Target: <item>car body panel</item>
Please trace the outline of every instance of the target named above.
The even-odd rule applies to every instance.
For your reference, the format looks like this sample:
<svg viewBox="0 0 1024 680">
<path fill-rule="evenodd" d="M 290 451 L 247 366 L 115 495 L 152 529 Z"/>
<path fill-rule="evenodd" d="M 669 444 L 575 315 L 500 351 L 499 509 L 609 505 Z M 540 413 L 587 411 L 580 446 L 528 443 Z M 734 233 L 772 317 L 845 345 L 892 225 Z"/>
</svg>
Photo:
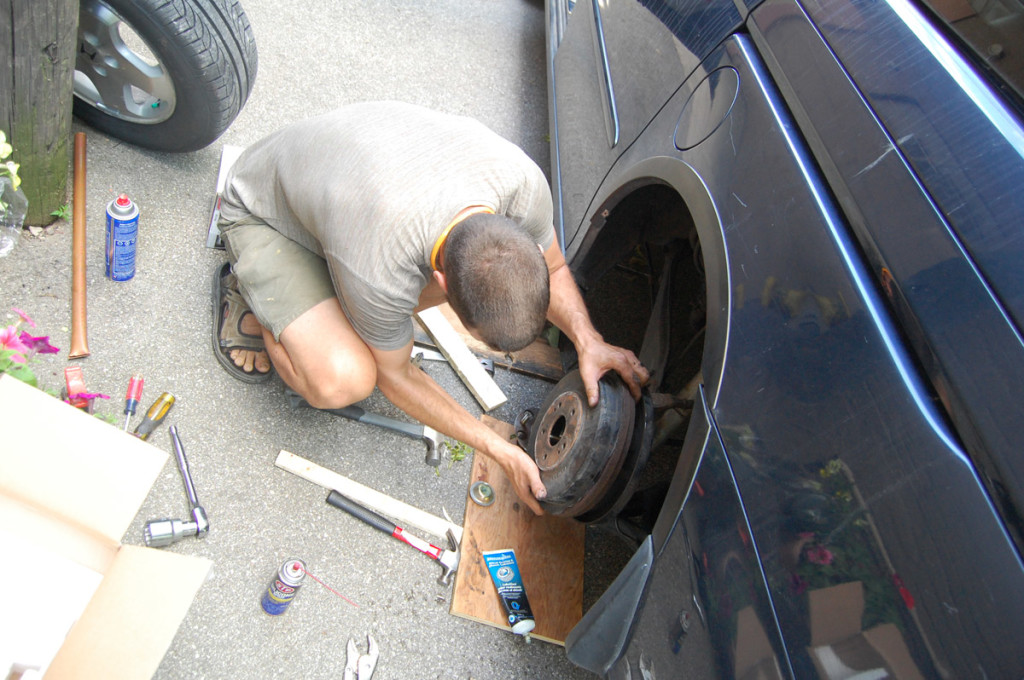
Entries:
<svg viewBox="0 0 1024 680">
<path fill-rule="evenodd" d="M 906 334 L 971 455 L 982 472 L 1020 546 L 1024 546 L 1019 509 L 1024 507 L 1024 428 L 1014 396 L 1024 382 L 1024 346 L 1013 318 L 1019 315 L 1020 291 L 1024 284 L 1018 264 L 1024 260 L 1024 194 L 1015 188 L 1024 186 L 1024 129 L 1010 118 L 1005 105 L 985 112 L 974 101 L 985 96 L 983 81 L 953 77 L 967 65 L 939 63 L 888 3 L 877 3 L 859 13 L 835 7 L 819 20 L 824 27 L 820 35 L 803 8 L 785 0 L 769 0 L 754 13 L 751 30 L 766 52 L 771 71 L 784 90 L 819 163 L 886 292 Z M 855 20 L 888 27 L 873 53 L 887 61 L 897 41 L 901 62 L 895 76 L 861 65 L 856 83 L 829 49 L 827 40 L 856 55 L 865 53 L 846 44 L 851 36 L 865 33 L 848 24 Z"/>
<path fill-rule="evenodd" d="M 632 192 L 650 183 L 669 186 L 683 198 L 699 236 L 707 282 L 707 322 L 703 368 L 707 419 L 694 419 L 662 512 L 651 535 L 654 562 L 632 621 L 584 619 L 590 632 L 606 626 L 627 627 L 629 642 L 617 663 L 594 669 L 617 678 L 651 667 L 659 678 L 686 672 L 697 677 L 732 677 L 756 671 L 767 677 L 824 677 L 836 659 L 886 669 L 896 677 L 1020 677 L 1024 672 L 1015 633 L 1024 627 L 1024 572 L 1008 526 L 1005 499 L 993 500 L 992 474 L 1008 474 L 983 453 L 1015 430 L 978 414 L 999 414 L 1009 386 L 995 379 L 993 393 L 982 393 L 991 368 L 978 364 L 986 355 L 940 346 L 981 328 L 998 342 L 1011 379 L 1022 362 L 1011 350 L 1014 331 L 983 271 L 958 244 L 958 235 L 897 145 L 875 145 L 887 132 L 848 78 L 817 89 L 827 100 L 809 105 L 815 80 L 795 85 L 784 77 L 793 67 L 831 55 L 817 32 L 794 39 L 782 29 L 807 20 L 803 9 L 794 2 L 770 0 L 751 14 L 756 39 L 736 34 L 708 53 L 622 152 L 603 154 L 574 184 L 588 207 L 563 247 L 585 290 L 600 267 L 617 238 L 605 221 Z M 957 308 L 944 320 L 921 305 L 922 274 L 938 264 L 971 292 L 943 298 Z M 607 133 L 604 122 L 573 120 L 573 137 L 563 136 L 565 109 L 558 94 L 558 154 L 575 144 L 600 142 Z M 704 601 L 705 637 L 694 628 L 680 639 L 675 627 L 695 595 Z M 684 152 L 677 149 L 680 120 L 694 120 L 701 138 Z M 712 126 L 686 110 L 695 101 L 725 118 Z M 708 75 L 733 69 L 739 87 L 708 86 Z M 916 260 L 922 264 L 882 276 L 879 265 Z M 959 382 L 972 366 L 980 372 L 974 389 Z M 557 70 L 556 89 L 581 75 Z M 863 187 L 872 185 L 881 205 L 871 204 Z M 562 187 L 576 166 L 561 164 Z M 901 241 L 900 225 L 920 238 Z M 828 112 L 839 129 L 818 122 Z M 887 239 L 891 253 L 872 246 Z"/>
<path fill-rule="evenodd" d="M 555 77 L 566 85 L 553 88 L 552 106 L 557 109 L 557 119 L 568 122 L 557 126 L 558 136 L 553 150 L 562 183 L 556 200 L 556 213 L 561 215 L 560 231 L 564 231 L 563 245 L 572 241 L 583 221 L 595 187 L 614 160 L 623 152 L 709 51 L 742 22 L 732 0 L 708 0 L 697 13 L 668 15 L 669 24 L 687 40 L 679 40 L 661 20 L 637 2 L 577 1 L 554 54 Z M 598 138 L 592 135 L 597 129 L 605 131 Z M 680 7 L 695 6 L 690 3 L 677 3 Z M 636 41 L 638 35 L 646 36 L 644 40 Z"/>
</svg>

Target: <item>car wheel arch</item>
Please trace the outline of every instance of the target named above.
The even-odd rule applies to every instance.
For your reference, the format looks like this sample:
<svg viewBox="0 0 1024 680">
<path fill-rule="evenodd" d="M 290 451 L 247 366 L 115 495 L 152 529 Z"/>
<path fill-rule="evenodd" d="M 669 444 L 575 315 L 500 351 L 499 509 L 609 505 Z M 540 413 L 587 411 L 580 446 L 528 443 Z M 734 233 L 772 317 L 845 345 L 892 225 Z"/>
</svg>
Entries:
<svg viewBox="0 0 1024 680">
<path fill-rule="evenodd" d="M 581 287 L 585 291 L 627 251 L 646 242 L 663 242 L 676 238 L 695 236 L 702 255 L 707 317 L 702 360 L 703 382 L 708 399 L 713 409 L 725 363 L 728 341 L 731 292 L 725 233 L 722 219 L 707 185 L 696 170 L 681 159 L 670 156 L 650 156 L 611 173 L 592 202 L 588 228 L 567 248 L 566 257 Z M 651 232 L 647 226 L 640 227 L 648 233 L 638 232 L 636 220 L 641 209 L 648 209 L 656 217 L 665 217 L 665 211 L 685 211 L 686 215 L 673 226 L 665 227 L 666 219 Z M 664 203 L 660 206 L 645 205 L 643 198 L 655 192 L 662 198 L 670 191 L 680 204 Z M 602 252 L 614 243 L 611 254 Z"/>
</svg>

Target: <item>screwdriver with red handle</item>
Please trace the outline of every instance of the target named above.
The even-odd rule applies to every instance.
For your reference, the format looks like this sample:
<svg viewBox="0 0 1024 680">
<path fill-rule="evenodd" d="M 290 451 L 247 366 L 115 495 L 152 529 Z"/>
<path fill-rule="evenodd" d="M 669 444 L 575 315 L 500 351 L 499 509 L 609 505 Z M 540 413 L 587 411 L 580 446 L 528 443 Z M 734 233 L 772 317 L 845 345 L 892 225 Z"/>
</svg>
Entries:
<svg viewBox="0 0 1024 680">
<path fill-rule="evenodd" d="M 135 374 L 130 380 L 127 390 L 125 400 L 125 418 L 123 430 L 128 432 L 131 417 L 135 415 L 138 404 L 142 394 L 144 382 L 142 374 Z"/>
</svg>

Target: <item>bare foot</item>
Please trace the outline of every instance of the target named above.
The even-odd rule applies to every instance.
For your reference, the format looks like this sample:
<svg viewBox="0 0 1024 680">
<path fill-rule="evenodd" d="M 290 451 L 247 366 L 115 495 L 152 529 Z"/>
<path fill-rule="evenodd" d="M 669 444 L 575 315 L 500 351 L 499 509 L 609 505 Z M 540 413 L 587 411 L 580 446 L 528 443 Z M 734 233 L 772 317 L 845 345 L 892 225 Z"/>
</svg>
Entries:
<svg viewBox="0 0 1024 680">
<path fill-rule="evenodd" d="M 219 300 L 220 308 L 217 322 L 214 348 L 221 363 L 238 379 L 249 382 L 262 382 L 271 373 L 272 363 L 266 350 L 266 337 L 270 337 L 237 289 L 237 281 L 226 262 L 218 271 L 214 280 L 214 298 Z"/>
<path fill-rule="evenodd" d="M 229 352 L 229 356 L 235 365 L 241 368 L 248 373 L 256 372 L 265 373 L 269 372 L 271 367 L 269 356 L 265 350 L 258 350 L 234 349 Z M 262 335 L 263 327 L 253 313 L 246 312 L 240 322 L 240 330 L 247 335 Z"/>
</svg>

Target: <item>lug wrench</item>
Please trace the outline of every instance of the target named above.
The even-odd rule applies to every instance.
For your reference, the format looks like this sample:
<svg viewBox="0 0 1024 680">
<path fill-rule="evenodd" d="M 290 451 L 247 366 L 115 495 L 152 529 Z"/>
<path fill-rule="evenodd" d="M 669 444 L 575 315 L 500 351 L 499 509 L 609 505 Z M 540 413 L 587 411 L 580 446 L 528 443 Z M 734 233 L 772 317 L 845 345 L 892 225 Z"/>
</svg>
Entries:
<svg viewBox="0 0 1024 680">
<path fill-rule="evenodd" d="M 150 547 L 164 547 L 188 536 L 205 537 L 209 529 L 209 521 L 205 510 L 199 503 L 183 448 L 175 426 L 171 426 L 169 430 L 178 465 L 189 501 L 192 520 L 164 519 L 152 520 L 146 523 L 143 534 L 146 545 Z"/>
<path fill-rule="evenodd" d="M 366 424 L 374 425 L 395 431 L 406 436 L 423 442 L 427 448 L 425 459 L 425 463 L 433 467 L 439 466 L 442 458 L 448 447 L 447 442 L 443 441 L 439 433 L 431 427 L 419 423 L 413 424 L 366 411 L 358 406 L 348 406 L 337 409 L 315 409 L 328 413 Z M 313 408 L 302 396 L 290 389 L 286 389 L 286 395 L 292 408 L 298 408 L 302 407 Z"/>
<path fill-rule="evenodd" d="M 454 534 L 449 528 L 447 535 L 450 545 L 450 549 L 439 548 L 407 532 L 386 518 L 348 498 L 337 491 L 332 489 L 326 500 L 328 504 L 345 511 L 375 528 L 415 548 L 439 562 L 444 570 L 438 581 L 441 585 L 449 585 L 452 575 L 458 568 L 460 555 Z"/>
</svg>

